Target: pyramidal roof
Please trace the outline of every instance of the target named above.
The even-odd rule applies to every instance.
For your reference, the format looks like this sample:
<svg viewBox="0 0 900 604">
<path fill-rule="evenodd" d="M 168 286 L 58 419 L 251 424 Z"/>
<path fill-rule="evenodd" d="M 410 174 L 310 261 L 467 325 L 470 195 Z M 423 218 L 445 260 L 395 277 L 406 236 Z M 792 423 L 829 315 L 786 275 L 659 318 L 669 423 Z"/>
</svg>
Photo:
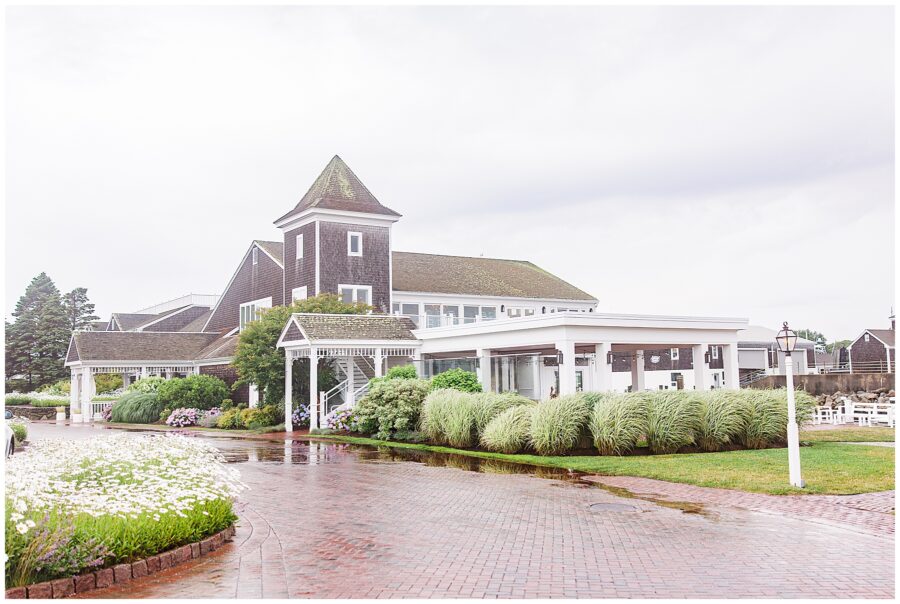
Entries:
<svg viewBox="0 0 900 604">
<path fill-rule="evenodd" d="M 276 222 L 283 220 L 306 210 L 314 208 L 358 212 L 391 216 L 400 216 L 400 214 L 381 204 L 339 156 L 335 155 L 315 181 L 294 209 L 280 218 Z"/>
</svg>

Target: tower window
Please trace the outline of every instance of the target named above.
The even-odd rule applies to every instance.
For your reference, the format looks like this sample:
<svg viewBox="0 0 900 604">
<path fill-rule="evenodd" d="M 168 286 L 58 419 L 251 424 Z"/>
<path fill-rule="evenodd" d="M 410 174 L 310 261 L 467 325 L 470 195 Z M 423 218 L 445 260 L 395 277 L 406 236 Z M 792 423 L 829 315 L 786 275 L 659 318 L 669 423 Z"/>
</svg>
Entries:
<svg viewBox="0 0 900 604">
<path fill-rule="evenodd" d="M 303 234 L 298 234 L 296 237 L 296 259 L 302 259 L 304 256 L 303 241 L 304 243 Z"/>
</svg>

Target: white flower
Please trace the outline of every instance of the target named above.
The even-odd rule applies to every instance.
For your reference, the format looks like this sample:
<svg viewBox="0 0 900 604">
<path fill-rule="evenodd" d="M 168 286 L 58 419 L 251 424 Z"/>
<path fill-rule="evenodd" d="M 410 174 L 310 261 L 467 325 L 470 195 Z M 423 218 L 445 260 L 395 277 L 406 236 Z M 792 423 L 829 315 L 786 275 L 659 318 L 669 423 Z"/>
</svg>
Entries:
<svg viewBox="0 0 900 604">
<path fill-rule="evenodd" d="M 24 534 L 28 532 L 29 528 L 26 524 L 22 523 L 18 523 L 16 526 L 16 530 L 21 534 Z"/>
<path fill-rule="evenodd" d="M 28 528 L 33 528 L 36 526 L 34 521 L 30 519 L 26 519 L 28 520 L 25 520 L 25 524 L 26 524 Z"/>
</svg>

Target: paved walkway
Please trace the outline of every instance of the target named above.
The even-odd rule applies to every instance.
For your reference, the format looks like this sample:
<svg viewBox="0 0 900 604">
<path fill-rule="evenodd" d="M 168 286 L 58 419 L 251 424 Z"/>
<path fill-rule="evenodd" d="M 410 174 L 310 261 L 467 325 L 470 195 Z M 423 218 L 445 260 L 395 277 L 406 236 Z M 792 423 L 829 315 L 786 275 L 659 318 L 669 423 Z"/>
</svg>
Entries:
<svg viewBox="0 0 900 604">
<path fill-rule="evenodd" d="M 250 486 L 239 507 L 241 519 L 234 542 L 210 556 L 133 583 L 87 594 L 91 597 L 172 598 L 232 597 L 401 598 L 591 597 L 698 598 L 731 597 L 888 598 L 894 595 L 894 543 L 891 531 L 863 530 L 845 515 L 828 524 L 811 522 L 831 508 L 847 509 L 849 514 L 887 514 L 809 496 L 792 498 L 813 501 L 789 504 L 792 513 L 771 509 L 751 495 L 738 505 L 720 494 L 681 490 L 661 491 L 658 482 L 632 483 L 607 478 L 617 485 L 657 493 L 660 499 L 689 499 L 697 495 L 704 506 L 664 506 L 645 499 L 622 497 L 582 480 L 548 479 L 508 472 L 510 467 L 454 457 L 424 456 L 418 464 L 400 459 L 397 452 L 373 452 L 348 445 L 296 442 L 284 444 L 216 439 Z M 864 497 L 866 503 L 888 497 Z"/>
</svg>

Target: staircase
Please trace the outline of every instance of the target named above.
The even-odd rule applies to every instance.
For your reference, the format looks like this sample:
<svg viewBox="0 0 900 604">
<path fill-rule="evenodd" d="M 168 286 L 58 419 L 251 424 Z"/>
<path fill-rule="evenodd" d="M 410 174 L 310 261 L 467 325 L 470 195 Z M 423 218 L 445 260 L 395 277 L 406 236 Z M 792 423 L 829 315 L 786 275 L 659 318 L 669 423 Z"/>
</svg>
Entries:
<svg viewBox="0 0 900 604">
<path fill-rule="evenodd" d="M 739 386 L 743 388 L 747 387 L 751 384 L 764 378 L 768 375 L 765 369 L 761 369 L 747 374 L 741 378 L 740 377 Z"/>
<path fill-rule="evenodd" d="M 352 358 L 351 368 L 353 377 L 354 395 L 354 400 L 357 401 L 364 396 L 368 389 L 368 381 L 375 376 L 375 370 L 370 358 L 357 356 Z M 339 372 L 344 378 L 334 387 L 325 393 L 323 407 L 324 415 L 348 400 L 347 391 L 349 374 L 346 360 L 336 363 Z"/>
</svg>

